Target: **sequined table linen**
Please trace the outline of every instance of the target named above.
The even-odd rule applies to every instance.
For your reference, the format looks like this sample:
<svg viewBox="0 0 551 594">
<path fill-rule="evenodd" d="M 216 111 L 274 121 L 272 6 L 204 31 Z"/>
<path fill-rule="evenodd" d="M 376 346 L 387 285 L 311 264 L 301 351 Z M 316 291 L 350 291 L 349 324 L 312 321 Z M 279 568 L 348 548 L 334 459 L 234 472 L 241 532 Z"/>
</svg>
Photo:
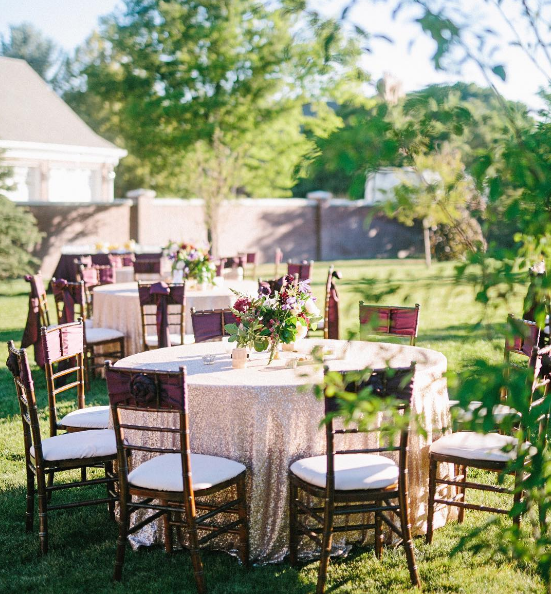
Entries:
<svg viewBox="0 0 551 594">
<path fill-rule="evenodd" d="M 122 359 L 117 365 L 147 369 L 176 370 L 181 366 L 187 366 L 192 450 L 197 453 L 228 457 L 246 465 L 251 476 L 249 490 L 251 558 L 260 562 L 282 560 L 288 549 L 288 490 L 287 471 L 290 463 L 301 457 L 324 454 L 325 439 L 319 423 L 323 415 L 323 403 L 316 399 L 310 386 L 322 380 L 322 371 L 311 366 L 301 366 L 295 369 L 285 367 L 288 357 L 296 357 L 297 353 L 281 353 L 282 358 L 267 366 L 267 354 L 252 354 L 248 369 L 232 369 L 229 343 L 212 342 L 150 351 Z M 318 343 L 333 349 L 338 359 L 328 362 L 330 369 L 351 370 L 361 367 L 407 366 L 413 361 L 417 362 L 412 409 L 424 418 L 425 438 L 413 429 L 410 439 L 409 473 L 411 518 L 415 534 L 423 533 L 426 528 L 428 485 L 428 447 L 449 425 L 449 403 L 444 375 L 447 363 L 443 354 L 427 349 L 385 343 L 303 340 L 299 349 L 306 352 Z M 162 526 L 153 524 L 133 537 L 135 544 L 151 544 L 162 540 Z M 435 527 L 446 523 L 450 508 L 437 509 Z M 217 354 L 213 365 L 205 365 L 201 356 L 207 353 Z M 440 465 L 443 472 L 448 472 L 446 465 Z"/>
</svg>

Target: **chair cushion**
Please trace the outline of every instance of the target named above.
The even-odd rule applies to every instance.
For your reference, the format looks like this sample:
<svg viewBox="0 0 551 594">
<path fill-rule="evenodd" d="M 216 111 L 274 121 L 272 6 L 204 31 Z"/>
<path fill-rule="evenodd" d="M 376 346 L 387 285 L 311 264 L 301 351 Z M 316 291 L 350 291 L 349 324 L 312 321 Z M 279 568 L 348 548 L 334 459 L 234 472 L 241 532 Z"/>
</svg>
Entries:
<svg viewBox="0 0 551 594">
<path fill-rule="evenodd" d="M 66 427 L 69 427 L 91 429 L 107 429 L 109 421 L 109 406 L 92 406 L 81 409 L 78 409 L 70 413 L 61 419 L 60 424 Z"/>
<path fill-rule="evenodd" d="M 502 450 L 506 446 L 516 446 L 517 442 L 516 438 L 495 433 L 481 434 L 474 432 L 457 432 L 441 437 L 430 446 L 430 452 L 438 454 L 460 457 L 472 460 L 479 460 L 495 462 L 506 462 L 515 458 L 515 451 L 506 452 Z"/>
<path fill-rule="evenodd" d="M 94 343 L 124 338 L 124 334 L 118 330 L 107 328 L 94 328 L 88 329 L 87 327 L 86 332 L 86 342 L 89 344 L 94 344 Z"/>
<path fill-rule="evenodd" d="M 131 485 L 147 489 L 176 492 L 183 492 L 183 484 L 181 458 L 180 454 L 164 454 L 153 458 L 135 468 L 128 476 L 128 480 Z M 192 482 L 194 491 L 206 489 L 235 477 L 246 470 L 245 466 L 238 462 L 224 458 L 198 454 L 190 454 L 192 471 Z"/>
<path fill-rule="evenodd" d="M 148 346 L 158 346 L 158 335 L 147 335 L 145 341 Z M 171 345 L 181 345 L 181 335 L 178 333 L 170 333 L 170 339 Z"/>
<path fill-rule="evenodd" d="M 62 434 L 42 440 L 43 458 L 48 461 L 83 459 L 115 455 L 116 453 L 116 441 L 114 431 L 110 429 L 102 429 Z M 34 446 L 32 446 L 30 452 L 34 458 Z"/>
<path fill-rule="evenodd" d="M 89 318 L 84 321 L 85 328 L 87 332 L 93 328 L 93 319 L 92 319 Z"/>
<path fill-rule="evenodd" d="M 338 454 L 334 456 L 335 474 L 335 489 L 339 491 L 381 489 L 397 484 L 399 470 L 397 464 L 392 460 L 383 456 L 371 454 Z M 327 466 L 326 455 L 300 459 L 291 465 L 290 471 L 298 477 L 308 483 L 321 488 L 326 487 L 326 474 Z"/>
</svg>

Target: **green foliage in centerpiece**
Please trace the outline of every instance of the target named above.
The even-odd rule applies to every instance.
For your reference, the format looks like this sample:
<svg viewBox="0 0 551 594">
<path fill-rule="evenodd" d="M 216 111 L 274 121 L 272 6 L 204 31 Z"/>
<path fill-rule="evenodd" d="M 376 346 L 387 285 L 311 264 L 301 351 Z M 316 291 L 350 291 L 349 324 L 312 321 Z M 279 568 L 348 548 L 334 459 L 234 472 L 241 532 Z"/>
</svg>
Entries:
<svg viewBox="0 0 551 594">
<path fill-rule="evenodd" d="M 314 329 L 322 318 L 311 292 L 309 281 L 295 281 L 294 276 L 286 276 L 283 287 L 278 291 L 272 291 L 267 287 L 262 286 L 257 297 L 250 297 L 234 291 L 239 298 L 233 306 L 232 311 L 238 320 L 238 324 L 227 324 L 225 327 L 230 336 L 229 342 L 237 342 L 238 347 L 250 347 L 259 352 L 270 349 L 270 362 L 272 361 L 279 343 L 289 344 L 305 337 L 309 328 Z"/>
<path fill-rule="evenodd" d="M 172 262 L 172 271 L 181 270 L 185 279 L 195 279 L 200 283 L 212 283 L 215 275 L 215 266 L 211 261 L 210 256 L 207 250 L 186 243 L 178 244 L 170 241 L 167 247 L 163 248 L 163 252 Z"/>
</svg>

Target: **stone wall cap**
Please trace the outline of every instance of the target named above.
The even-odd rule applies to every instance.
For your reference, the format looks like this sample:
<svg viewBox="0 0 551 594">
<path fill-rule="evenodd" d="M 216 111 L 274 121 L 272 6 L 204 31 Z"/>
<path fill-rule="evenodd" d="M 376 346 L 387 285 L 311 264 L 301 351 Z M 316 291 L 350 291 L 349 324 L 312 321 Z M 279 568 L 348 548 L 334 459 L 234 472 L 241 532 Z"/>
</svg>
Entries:
<svg viewBox="0 0 551 594">
<path fill-rule="evenodd" d="M 131 190 L 126 193 L 127 198 L 132 199 L 144 198 L 148 198 L 152 199 L 156 197 L 156 192 L 153 190 L 140 188 L 138 189 Z"/>
</svg>

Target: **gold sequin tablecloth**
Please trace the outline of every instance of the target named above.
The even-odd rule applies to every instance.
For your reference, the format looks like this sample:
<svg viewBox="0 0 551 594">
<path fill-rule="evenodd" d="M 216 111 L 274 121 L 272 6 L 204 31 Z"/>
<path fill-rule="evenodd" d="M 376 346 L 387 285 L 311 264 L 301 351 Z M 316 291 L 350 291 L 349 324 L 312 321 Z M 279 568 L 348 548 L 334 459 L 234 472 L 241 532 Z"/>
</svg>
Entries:
<svg viewBox="0 0 551 594">
<path fill-rule="evenodd" d="M 113 328 L 125 333 L 125 348 L 127 354 L 139 353 L 142 349 L 142 334 L 141 317 L 137 283 L 130 282 L 106 285 L 95 288 L 93 296 L 94 322 L 95 327 Z M 186 288 L 186 310 L 185 333 L 192 335 L 191 308 L 199 310 L 208 309 L 221 309 L 230 307 L 237 298 L 230 288 L 248 294 L 257 294 L 258 282 L 249 280 L 243 281 L 236 280 L 228 282 L 222 286 L 202 290 Z"/>
<path fill-rule="evenodd" d="M 311 388 L 299 389 L 322 380 L 322 371 L 311 366 L 301 366 L 296 369 L 285 368 L 286 358 L 297 354 L 282 352 L 282 358 L 267 366 L 267 353 L 252 354 L 248 369 L 232 369 L 229 343 L 210 342 L 156 350 L 127 357 L 115 365 L 155 370 L 176 370 L 181 366 L 187 366 L 191 440 L 192 450 L 197 453 L 221 456 L 236 460 L 246 465 L 250 473 L 249 508 L 251 559 L 263 562 L 282 560 L 288 549 L 288 490 L 287 471 L 290 463 L 301 457 L 323 454 L 325 450 L 325 433 L 318 427 L 323 414 L 323 403 L 316 399 Z M 448 362 L 442 354 L 428 349 L 386 343 L 330 341 L 309 339 L 301 341 L 299 350 L 310 351 L 314 345 L 322 343 L 343 358 L 328 362 L 331 369 L 350 370 L 366 367 L 407 366 L 413 361 L 417 362 L 412 406 L 414 412 L 423 415 L 426 437 L 413 430 L 410 435 L 409 486 L 412 525 L 415 533 L 424 533 L 426 525 L 428 486 L 428 446 L 450 425 L 449 404 L 444 374 Z M 132 537 L 134 545 L 147 545 L 162 540 L 162 526 L 153 524 Z M 436 512 L 435 526 L 444 525 L 451 508 L 443 508 Z M 207 353 L 217 354 L 214 364 L 205 366 L 201 356 Z M 366 440 L 373 439 L 373 435 L 361 437 Z"/>
</svg>

